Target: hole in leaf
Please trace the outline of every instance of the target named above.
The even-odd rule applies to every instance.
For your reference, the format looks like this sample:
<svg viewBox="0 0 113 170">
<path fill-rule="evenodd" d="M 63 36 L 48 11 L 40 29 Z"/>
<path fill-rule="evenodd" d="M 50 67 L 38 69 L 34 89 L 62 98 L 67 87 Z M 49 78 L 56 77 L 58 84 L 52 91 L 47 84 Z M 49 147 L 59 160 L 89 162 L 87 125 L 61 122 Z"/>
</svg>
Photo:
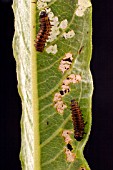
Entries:
<svg viewBox="0 0 113 170">
<path fill-rule="evenodd" d="M 71 147 L 71 143 L 70 145 L 68 142 L 67 147 L 71 152 L 73 150 L 72 145 Z"/>
<path fill-rule="evenodd" d="M 72 60 L 69 58 L 65 58 L 67 59 L 63 59 L 63 61 L 67 61 L 72 63 Z"/>
<path fill-rule="evenodd" d="M 61 95 L 64 95 L 64 91 L 62 89 L 60 92 Z"/>
<path fill-rule="evenodd" d="M 85 168 L 81 167 L 80 170 L 87 170 Z"/>
</svg>

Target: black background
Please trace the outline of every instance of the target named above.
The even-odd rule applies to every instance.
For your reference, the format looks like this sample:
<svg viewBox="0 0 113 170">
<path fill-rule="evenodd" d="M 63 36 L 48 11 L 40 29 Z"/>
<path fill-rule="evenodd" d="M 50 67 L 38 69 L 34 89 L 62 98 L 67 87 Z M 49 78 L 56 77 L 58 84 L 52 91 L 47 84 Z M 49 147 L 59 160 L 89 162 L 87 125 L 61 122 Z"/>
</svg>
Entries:
<svg viewBox="0 0 113 170">
<path fill-rule="evenodd" d="M 93 113 L 92 111 L 93 121 L 91 134 L 87 144 L 84 151 L 85 156 L 92 170 L 113 170 L 113 0 L 92 0 L 93 8 L 93 54 L 91 62 L 91 70 L 93 77 L 94 84 L 93 103 Z M 18 154 L 19 155 L 21 139 L 20 130 L 21 106 L 20 98 L 18 94 L 17 88 L 16 69 L 16 65 L 15 61 L 13 57 L 12 45 L 12 41 L 14 32 L 14 17 L 13 12 L 11 7 L 12 1 L 10 0 L 0 0 L 0 157 L 0 170 L 21 170 L 21 167 Z"/>
</svg>

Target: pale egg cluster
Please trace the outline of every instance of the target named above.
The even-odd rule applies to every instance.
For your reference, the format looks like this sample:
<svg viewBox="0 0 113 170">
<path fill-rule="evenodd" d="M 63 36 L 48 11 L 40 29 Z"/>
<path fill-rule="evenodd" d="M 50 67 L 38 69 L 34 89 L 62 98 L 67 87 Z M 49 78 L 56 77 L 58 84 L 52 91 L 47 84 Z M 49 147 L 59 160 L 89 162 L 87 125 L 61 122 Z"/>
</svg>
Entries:
<svg viewBox="0 0 113 170">
<path fill-rule="evenodd" d="M 71 38 L 75 36 L 75 32 L 72 30 L 66 33 L 66 32 L 63 33 L 63 37 L 66 39 Z"/>
<path fill-rule="evenodd" d="M 68 24 L 68 22 L 66 18 L 65 20 L 61 21 L 60 26 L 59 24 L 59 28 L 64 29 L 66 29 Z"/>
<path fill-rule="evenodd" d="M 78 7 L 75 13 L 77 14 L 75 15 L 82 17 L 83 16 L 85 11 L 86 11 L 87 8 L 91 6 L 91 2 L 88 0 L 78 0 L 78 5 L 77 3 Z"/>
<path fill-rule="evenodd" d="M 39 10 L 43 9 L 47 7 L 47 3 L 45 1 L 43 2 L 40 0 L 37 1 L 37 6 Z"/>
<path fill-rule="evenodd" d="M 52 1 L 50 0 L 38 0 L 37 5 L 37 6 L 40 11 L 45 10 L 46 10 L 47 14 L 48 12 L 48 16 L 50 20 L 50 22 L 52 27 L 51 28 L 50 36 L 48 38 L 46 42 L 53 42 L 56 38 L 57 40 L 58 35 L 61 33 L 60 30 L 60 29 L 65 30 L 67 28 L 68 24 L 68 23 L 67 19 L 65 19 L 62 21 L 60 23 L 58 17 L 54 15 L 54 14 L 51 10 L 51 8 L 48 8 L 47 3 Z M 70 31 L 66 33 L 65 31 L 62 36 L 62 37 L 66 38 L 64 39 L 72 38 L 75 34 L 73 30 L 70 30 Z M 49 46 L 51 47 L 47 49 L 46 52 L 49 53 L 56 54 L 57 52 L 56 48 L 57 44 L 55 47 Z M 47 46 L 47 43 L 44 45 Z"/>
<path fill-rule="evenodd" d="M 54 45 L 50 45 L 47 49 L 46 47 L 46 52 L 49 53 L 56 54 L 58 50 L 57 49 L 57 45 L 56 44 Z"/>
</svg>

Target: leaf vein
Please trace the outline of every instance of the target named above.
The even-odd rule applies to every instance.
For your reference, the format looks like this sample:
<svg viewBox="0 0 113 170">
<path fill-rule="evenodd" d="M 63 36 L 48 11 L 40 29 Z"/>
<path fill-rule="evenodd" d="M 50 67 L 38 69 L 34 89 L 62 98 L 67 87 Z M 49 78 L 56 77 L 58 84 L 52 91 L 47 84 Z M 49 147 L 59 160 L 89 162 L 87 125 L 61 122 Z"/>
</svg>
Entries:
<svg viewBox="0 0 113 170">
<path fill-rule="evenodd" d="M 61 128 L 63 128 L 69 120 L 70 118 L 70 113 L 60 126 L 59 129 L 58 129 L 46 140 L 40 145 L 41 149 L 43 147 L 53 139 L 56 137 L 61 130 Z"/>
</svg>

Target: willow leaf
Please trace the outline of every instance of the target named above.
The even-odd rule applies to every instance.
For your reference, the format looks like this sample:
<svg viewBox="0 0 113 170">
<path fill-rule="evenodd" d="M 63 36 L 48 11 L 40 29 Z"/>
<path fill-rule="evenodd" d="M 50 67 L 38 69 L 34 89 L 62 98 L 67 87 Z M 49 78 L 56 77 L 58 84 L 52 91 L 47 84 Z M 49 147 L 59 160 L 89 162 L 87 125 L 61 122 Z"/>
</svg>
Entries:
<svg viewBox="0 0 113 170">
<path fill-rule="evenodd" d="M 21 148 L 20 157 L 23 170 L 88 170 L 90 169 L 83 155 L 83 150 L 89 136 L 91 127 L 91 101 L 93 88 L 92 81 L 92 77 L 90 71 L 90 63 L 92 48 L 92 10 L 90 0 L 22 0 L 20 1 L 14 0 L 13 7 L 15 18 L 15 31 L 13 43 L 14 56 L 16 60 L 17 68 L 18 90 L 21 97 L 22 105 L 21 132 Z M 41 11 L 45 11 L 47 13 L 50 20 L 51 30 L 50 34 L 44 48 L 43 52 L 37 52 L 34 46 L 34 40 L 36 40 L 36 34 L 39 30 L 40 25 L 39 16 Z M 74 130 L 70 106 L 73 99 L 77 101 L 82 113 L 82 115 L 85 125 L 83 137 L 79 142 L 74 137 Z M 44 34 L 47 34 L 46 29 Z"/>
</svg>

